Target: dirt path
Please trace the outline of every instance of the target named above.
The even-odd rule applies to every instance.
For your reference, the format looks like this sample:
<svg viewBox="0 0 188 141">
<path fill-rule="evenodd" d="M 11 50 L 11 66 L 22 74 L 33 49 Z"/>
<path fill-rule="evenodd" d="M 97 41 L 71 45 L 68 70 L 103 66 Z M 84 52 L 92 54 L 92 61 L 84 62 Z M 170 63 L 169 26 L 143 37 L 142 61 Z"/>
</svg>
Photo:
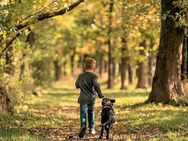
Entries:
<svg viewBox="0 0 188 141">
<path fill-rule="evenodd" d="M 110 139 L 114 141 L 120 141 L 131 140 L 136 141 L 140 140 L 144 141 L 151 140 L 172 140 L 176 137 L 186 137 L 188 132 L 187 133 L 186 123 L 182 125 L 182 121 L 187 122 L 186 118 L 188 109 L 184 108 L 179 108 L 170 106 L 154 105 L 139 105 L 138 103 L 144 101 L 147 96 L 146 92 L 134 91 L 120 91 L 114 90 L 111 91 L 105 90 L 106 97 L 114 97 L 117 101 L 115 105 L 116 121 L 114 126 L 110 133 Z M 85 135 L 83 139 L 78 139 L 78 134 L 80 126 L 79 119 L 79 106 L 77 103 L 78 92 L 73 89 L 69 89 L 67 85 L 67 88 L 56 88 L 49 91 L 41 97 L 37 98 L 37 103 L 34 103 L 31 109 L 33 114 L 42 119 L 43 124 L 35 127 L 29 128 L 28 130 L 32 135 L 37 136 L 45 140 L 60 141 L 77 141 L 81 140 L 90 141 L 94 141 L 98 140 L 100 129 L 100 113 L 101 109 L 100 100 L 98 100 L 95 106 L 95 123 L 96 135 L 90 135 L 87 130 Z M 44 123 L 48 121 L 55 121 L 55 126 L 50 125 Z M 35 106 L 39 103 L 39 107 Z M 104 135 L 104 141 L 105 139 L 105 133 Z"/>
<path fill-rule="evenodd" d="M 64 140 L 70 141 L 73 140 L 80 140 L 78 136 L 79 128 L 79 107 L 74 106 L 70 106 L 64 105 L 64 106 L 46 109 L 38 109 L 40 110 L 33 109 L 33 112 L 38 115 L 48 116 L 56 118 L 56 115 L 63 112 L 64 116 L 64 121 L 62 121 L 62 125 L 57 128 L 42 127 L 38 128 L 33 128 L 29 130 L 30 133 L 35 134 L 36 134 L 42 137 L 47 138 L 50 140 L 57 140 L 55 141 Z M 83 139 L 81 140 L 91 140 L 95 141 L 98 139 L 100 127 L 99 128 L 100 122 L 99 124 L 100 118 L 100 107 L 96 107 L 95 110 L 96 131 L 96 135 L 92 135 L 88 134 L 88 129 Z M 118 140 L 125 140 L 125 135 L 122 135 L 126 132 L 125 127 L 121 127 L 120 124 L 116 123 L 114 129 L 112 129 L 111 134 L 111 136 L 110 134 L 112 140 L 115 140 L 115 138 L 118 138 Z M 124 129 L 124 131 L 117 133 L 120 129 Z"/>
<path fill-rule="evenodd" d="M 56 118 L 57 114 L 59 113 L 63 113 L 64 115 L 64 120 L 62 121 L 62 125 L 56 128 L 43 127 L 37 128 L 33 128 L 28 131 L 31 133 L 37 135 L 50 140 L 58 141 L 62 140 L 62 141 L 66 140 L 67 141 L 81 140 L 90 141 L 94 141 L 98 140 L 99 133 L 100 129 L 99 124 L 100 126 L 99 120 L 100 122 L 100 108 L 98 105 L 95 109 L 96 125 L 96 135 L 92 135 L 88 134 L 88 130 L 86 133 L 83 139 L 79 139 L 78 135 L 79 127 L 79 107 L 75 106 L 62 105 L 61 107 L 57 107 L 45 109 L 38 109 L 40 110 L 32 109 L 35 114 Z M 157 127 L 149 127 L 140 129 L 140 127 L 137 127 L 133 128 L 130 124 L 129 126 L 129 121 L 125 118 L 121 118 L 121 114 L 118 113 L 124 109 L 125 112 L 131 110 L 130 108 L 117 107 L 116 110 L 117 115 L 116 116 L 116 123 L 111 131 L 110 136 L 110 140 L 124 141 L 129 138 L 129 139 L 134 140 L 146 140 L 150 138 L 152 137 L 150 136 L 155 136 L 162 133 Z M 104 135 L 104 141 L 105 139 L 105 133 Z"/>
</svg>

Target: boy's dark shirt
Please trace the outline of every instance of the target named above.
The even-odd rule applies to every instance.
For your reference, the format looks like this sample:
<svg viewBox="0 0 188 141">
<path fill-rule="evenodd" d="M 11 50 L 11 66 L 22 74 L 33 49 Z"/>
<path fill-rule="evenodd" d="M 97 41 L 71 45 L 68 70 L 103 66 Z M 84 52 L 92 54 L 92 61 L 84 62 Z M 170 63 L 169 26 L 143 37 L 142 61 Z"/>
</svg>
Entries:
<svg viewBox="0 0 188 141">
<path fill-rule="evenodd" d="M 95 102 L 95 99 L 97 95 L 98 93 L 99 98 L 103 98 L 104 97 L 100 89 L 100 84 L 98 83 L 98 79 L 97 75 L 91 72 L 84 72 L 79 75 L 75 84 L 76 88 L 80 88 L 81 92 L 80 90 L 80 95 L 78 99 L 79 104 L 80 103 L 84 103 L 91 104 Z M 97 91 L 97 94 L 96 93 Z"/>
</svg>

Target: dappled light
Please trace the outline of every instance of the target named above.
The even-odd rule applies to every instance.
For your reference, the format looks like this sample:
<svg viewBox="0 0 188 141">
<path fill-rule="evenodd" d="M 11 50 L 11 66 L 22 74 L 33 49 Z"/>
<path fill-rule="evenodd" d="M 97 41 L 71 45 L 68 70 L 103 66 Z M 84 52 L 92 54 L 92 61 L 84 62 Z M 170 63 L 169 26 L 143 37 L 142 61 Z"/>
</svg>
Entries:
<svg viewBox="0 0 188 141">
<path fill-rule="evenodd" d="M 76 141 L 82 140 L 89 141 L 103 140 L 122 141 L 184 141 L 188 140 L 188 39 L 188 0 L 142 0 L 0 0 L 0 141 Z"/>
</svg>

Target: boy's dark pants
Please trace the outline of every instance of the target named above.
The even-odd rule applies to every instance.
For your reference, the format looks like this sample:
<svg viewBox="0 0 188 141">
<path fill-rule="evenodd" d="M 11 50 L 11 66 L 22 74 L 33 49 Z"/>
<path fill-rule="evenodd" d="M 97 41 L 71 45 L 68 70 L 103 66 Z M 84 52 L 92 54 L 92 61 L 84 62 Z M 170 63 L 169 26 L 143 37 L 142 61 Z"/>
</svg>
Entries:
<svg viewBox="0 0 188 141">
<path fill-rule="evenodd" d="M 88 120 L 89 128 L 92 129 L 94 128 L 94 104 L 90 104 L 80 103 L 80 119 L 81 127 L 84 126 L 86 126 L 87 122 L 87 113 L 88 115 Z"/>
</svg>

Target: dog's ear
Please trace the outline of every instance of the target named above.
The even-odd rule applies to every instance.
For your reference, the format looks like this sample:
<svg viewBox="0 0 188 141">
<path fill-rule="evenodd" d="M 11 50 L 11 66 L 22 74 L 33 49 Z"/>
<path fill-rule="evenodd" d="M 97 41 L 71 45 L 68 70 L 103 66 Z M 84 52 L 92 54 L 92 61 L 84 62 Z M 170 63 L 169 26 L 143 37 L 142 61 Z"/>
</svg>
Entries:
<svg viewBox="0 0 188 141">
<path fill-rule="evenodd" d="M 111 103 L 115 103 L 115 99 L 110 99 L 110 101 Z"/>
<path fill-rule="evenodd" d="M 102 101 L 101 105 L 104 106 L 106 102 L 106 98 L 103 98 Z"/>
<path fill-rule="evenodd" d="M 101 105 L 104 106 L 106 104 L 102 101 Z"/>
</svg>

